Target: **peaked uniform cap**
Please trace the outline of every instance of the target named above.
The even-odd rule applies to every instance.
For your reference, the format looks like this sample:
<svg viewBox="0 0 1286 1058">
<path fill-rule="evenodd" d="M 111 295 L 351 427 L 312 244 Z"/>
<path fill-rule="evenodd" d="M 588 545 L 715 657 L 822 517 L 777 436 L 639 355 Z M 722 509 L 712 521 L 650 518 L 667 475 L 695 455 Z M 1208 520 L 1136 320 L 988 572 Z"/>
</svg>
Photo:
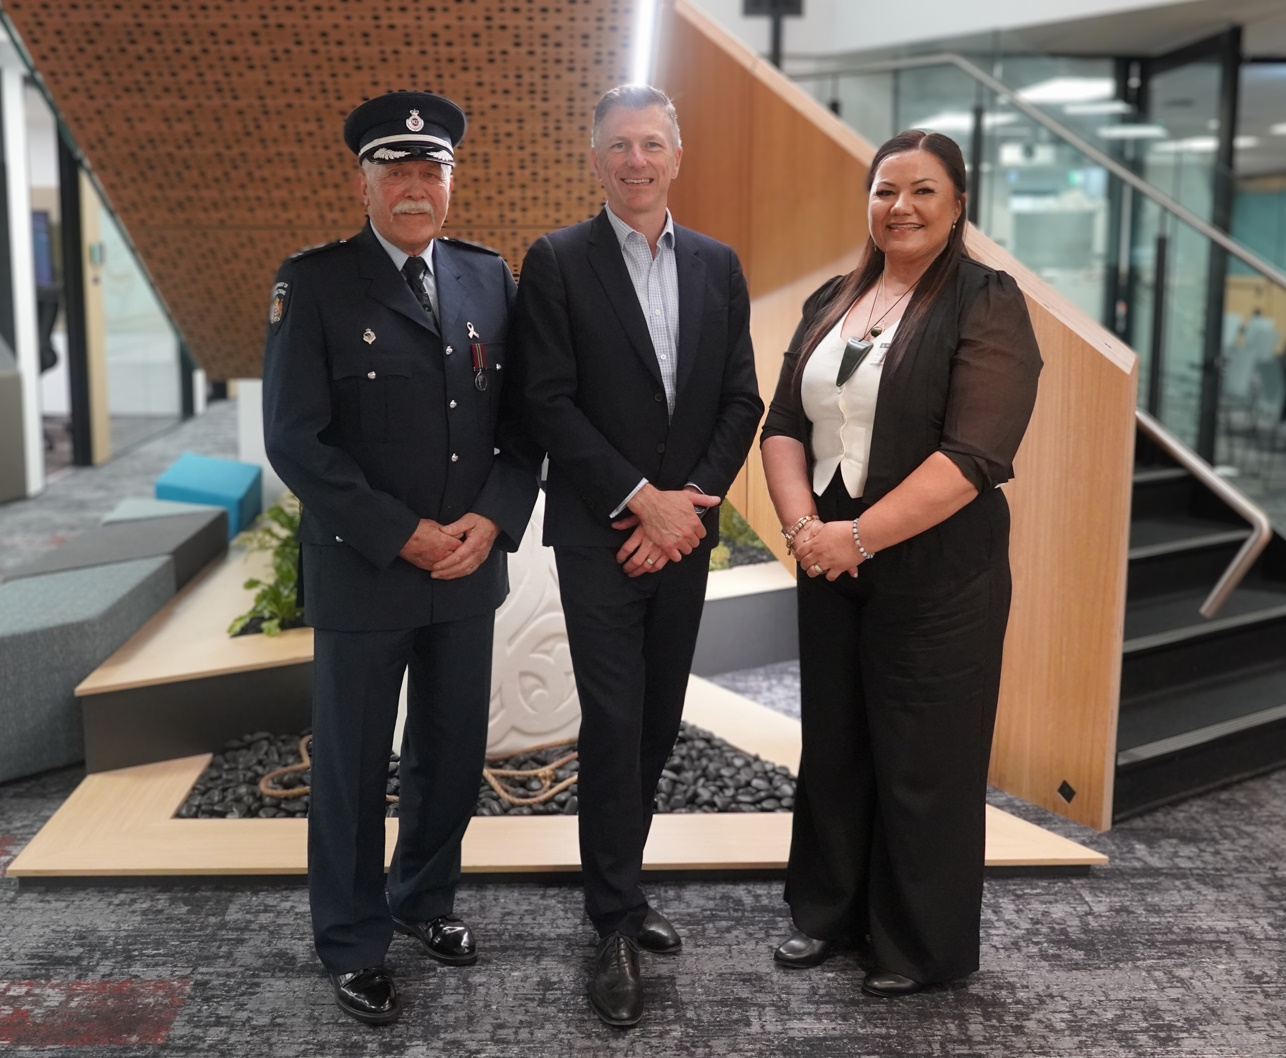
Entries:
<svg viewBox="0 0 1286 1058">
<path fill-rule="evenodd" d="M 344 140 L 361 161 L 389 163 L 407 160 L 422 160 L 454 165 L 454 149 L 464 137 L 468 120 L 460 107 L 444 97 L 429 92 L 399 91 L 379 96 L 361 104 L 348 115 L 344 127 Z"/>
</svg>

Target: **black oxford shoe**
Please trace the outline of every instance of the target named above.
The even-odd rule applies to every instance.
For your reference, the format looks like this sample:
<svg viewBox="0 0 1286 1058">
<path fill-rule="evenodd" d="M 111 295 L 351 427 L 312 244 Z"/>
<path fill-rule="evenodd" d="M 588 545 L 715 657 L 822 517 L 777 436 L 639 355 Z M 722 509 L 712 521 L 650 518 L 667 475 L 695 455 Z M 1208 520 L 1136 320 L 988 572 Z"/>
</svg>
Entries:
<svg viewBox="0 0 1286 1058">
<path fill-rule="evenodd" d="M 678 953 L 682 946 L 682 940 L 674 927 L 664 915 L 650 907 L 636 940 L 639 947 L 651 953 L 666 954 Z"/>
<path fill-rule="evenodd" d="M 603 1022 L 613 1027 L 629 1027 L 638 1023 L 643 1013 L 643 998 L 637 944 L 631 939 L 615 932 L 601 939 L 598 945 L 588 984 L 588 994 L 593 1009 Z"/>
<path fill-rule="evenodd" d="M 910 978 L 890 971 L 876 970 L 865 975 L 861 989 L 869 994 L 885 998 L 894 998 L 913 994 L 922 991 L 925 985 Z"/>
<path fill-rule="evenodd" d="M 334 990 L 336 1001 L 341 1010 L 360 1021 L 370 1024 L 384 1024 L 394 1021 L 400 1014 L 400 1004 L 392 976 L 384 967 L 375 967 L 348 973 L 328 975 Z"/>
<path fill-rule="evenodd" d="M 781 964 L 793 967 L 810 967 L 818 965 L 834 954 L 834 946 L 831 942 L 810 937 L 804 932 L 797 930 L 774 950 L 774 960 Z"/>
<path fill-rule="evenodd" d="M 460 919 L 453 916 L 440 916 L 425 922 L 406 921 L 393 916 L 393 924 L 396 931 L 419 940 L 429 955 L 440 962 L 449 965 L 468 965 L 476 962 L 478 955 L 475 941 L 469 927 Z"/>
</svg>

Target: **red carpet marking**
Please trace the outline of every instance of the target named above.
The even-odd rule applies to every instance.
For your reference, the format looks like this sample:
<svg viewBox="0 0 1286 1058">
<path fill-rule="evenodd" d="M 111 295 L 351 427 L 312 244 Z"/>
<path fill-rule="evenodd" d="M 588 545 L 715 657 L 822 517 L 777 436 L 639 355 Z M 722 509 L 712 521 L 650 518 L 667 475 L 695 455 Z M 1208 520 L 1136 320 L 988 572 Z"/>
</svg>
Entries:
<svg viewBox="0 0 1286 1058">
<path fill-rule="evenodd" d="M 0 1044 L 31 1047 L 78 1046 L 156 1045 L 165 1043 L 172 1024 L 190 989 L 190 980 L 127 980 L 119 981 L 0 981 Z"/>
</svg>

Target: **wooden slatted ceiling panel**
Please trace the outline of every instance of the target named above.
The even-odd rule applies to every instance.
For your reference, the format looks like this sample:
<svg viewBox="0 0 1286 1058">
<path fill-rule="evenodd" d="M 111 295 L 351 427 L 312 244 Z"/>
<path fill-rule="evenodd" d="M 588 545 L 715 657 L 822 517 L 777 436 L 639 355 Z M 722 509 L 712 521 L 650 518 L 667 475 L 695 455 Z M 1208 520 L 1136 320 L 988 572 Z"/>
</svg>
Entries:
<svg viewBox="0 0 1286 1058">
<path fill-rule="evenodd" d="M 70 131 L 92 166 L 196 358 L 212 379 L 259 376 L 270 286 L 278 262 L 297 249 L 353 234 L 365 217 L 356 193 L 355 162 L 340 136 L 344 117 L 357 102 L 388 90 L 411 88 L 435 90 L 459 102 L 471 120 L 462 148 L 447 233 L 495 247 L 516 270 L 535 236 L 592 215 L 603 200 L 586 156 L 593 104 L 604 89 L 627 79 L 634 13 L 632 0 L 393 2 L 386 0 L 226 0 L 206 3 L 7 0 L 5 7 Z"/>
</svg>

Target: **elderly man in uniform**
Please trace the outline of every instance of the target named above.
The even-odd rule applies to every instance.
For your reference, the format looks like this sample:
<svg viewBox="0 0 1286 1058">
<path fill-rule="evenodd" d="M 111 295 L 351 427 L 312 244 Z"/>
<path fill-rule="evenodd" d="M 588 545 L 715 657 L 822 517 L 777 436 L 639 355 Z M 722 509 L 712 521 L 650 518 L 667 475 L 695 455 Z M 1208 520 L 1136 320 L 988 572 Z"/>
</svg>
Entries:
<svg viewBox="0 0 1286 1058">
<path fill-rule="evenodd" d="M 638 951 L 676 953 L 682 938 L 660 911 L 650 906 L 639 882 L 657 784 L 678 732 L 704 599 L 710 549 L 718 537 L 717 505 L 744 461 L 762 414 L 750 338 L 748 288 L 732 248 L 674 223 L 667 206 L 669 185 L 678 175 L 682 149 L 676 112 L 666 95 L 649 86 L 629 85 L 609 90 L 595 109 L 590 157 L 607 202 L 596 218 L 537 239 L 525 258 L 516 319 L 529 430 L 550 457 L 543 541 L 554 548 L 582 716 L 579 740 L 579 832 L 587 911 L 600 937 L 588 985 L 590 1003 L 603 1021 L 616 1027 L 637 1024 L 643 1010 Z"/>
<path fill-rule="evenodd" d="M 492 251 L 441 236 L 453 186 L 455 151 L 465 132 L 466 116 L 453 102 L 428 92 L 396 92 L 370 100 L 348 115 L 343 136 L 360 163 L 360 187 L 369 223 L 353 238 L 299 253 L 281 265 L 270 304 L 263 393 L 267 453 L 276 472 L 301 500 L 301 588 L 307 621 L 315 630 L 313 757 L 309 822 L 309 889 L 315 944 L 341 1009 L 360 1020 L 379 1024 L 397 1018 L 400 1000 L 383 960 L 394 930 L 416 938 L 431 957 L 454 966 L 477 960 L 475 939 L 453 910 L 462 838 L 475 807 L 486 744 L 494 613 L 508 591 L 505 553 L 516 549 L 534 506 L 538 472 L 503 398 L 507 334 L 516 286 L 507 264 Z M 400 767 L 399 837 L 386 882 L 384 869 L 386 782 L 400 688 L 409 666 L 409 689 Z"/>
</svg>

